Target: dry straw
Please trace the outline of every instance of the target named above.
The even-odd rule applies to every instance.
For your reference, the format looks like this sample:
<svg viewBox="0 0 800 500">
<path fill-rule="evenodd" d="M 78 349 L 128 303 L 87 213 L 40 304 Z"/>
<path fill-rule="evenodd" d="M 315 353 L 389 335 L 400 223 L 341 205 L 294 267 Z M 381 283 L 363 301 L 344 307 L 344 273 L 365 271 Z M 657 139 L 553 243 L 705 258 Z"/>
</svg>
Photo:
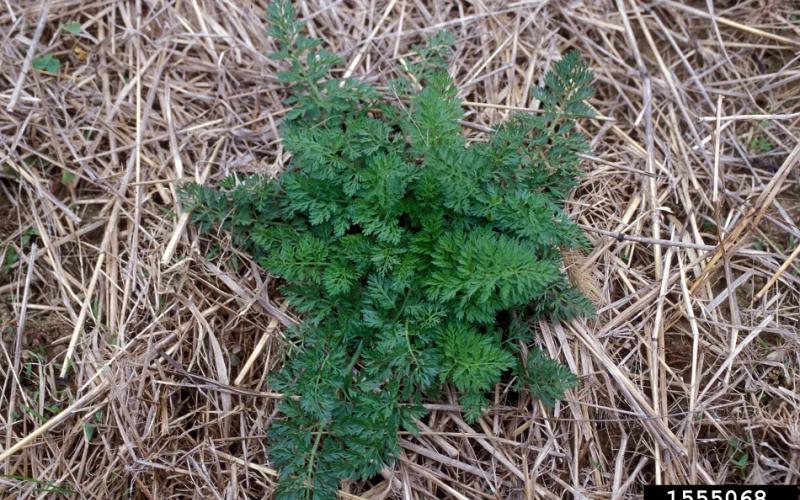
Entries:
<svg viewBox="0 0 800 500">
<path fill-rule="evenodd" d="M 598 304 L 597 318 L 560 325 L 537 324 L 541 346 L 580 376 L 580 386 L 552 411 L 502 385 L 495 390 L 493 407 L 477 425 L 467 426 L 450 400 L 434 404 L 419 437 L 403 435 L 400 460 L 373 482 L 342 484 L 344 498 L 626 498 L 641 492 L 641 483 L 733 482 L 800 483 L 800 372 L 798 274 L 800 199 L 798 176 L 800 18 L 790 2 L 775 0 L 713 3 L 532 1 L 302 0 L 297 5 L 316 36 L 347 59 L 346 73 L 381 86 L 424 35 L 446 28 L 458 38 L 451 68 L 465 102 L 465 132 L 476 140 L 515 110 L 538 112 L 529 92 L 561 53 L 577 48 L 595 71 L 598 118 L 583 125 L 594 149 L 583 164 L 586 175 L 570 201 L 569 212 L 589 233 L 595 250 L 568 258 L 570 275 Z M 92 498 L 137 497 L 262 498 L 272 490 L 275 475 L 264 452 L 264 436 L 280 396 L 270 392 L 264 376 L 282 360 L 282 329 L 298 319 L 283 308 L 278 285 L 225 241 L 199 240 L 176 198 L 176 183 L 185 177 L 213 184 L 226 174 L 279 173 L 286 163 L 277 129 L 284 107 L 263 23 L 264 4 L 226 1 L 30 1 L 5 2 L 0 17 L 0 345 L 0 497 L 29 498 L 59 495 Z M 36 57 L 49 54 L 61 60 L 57 75 L 36 70 Z"/>
</svg>

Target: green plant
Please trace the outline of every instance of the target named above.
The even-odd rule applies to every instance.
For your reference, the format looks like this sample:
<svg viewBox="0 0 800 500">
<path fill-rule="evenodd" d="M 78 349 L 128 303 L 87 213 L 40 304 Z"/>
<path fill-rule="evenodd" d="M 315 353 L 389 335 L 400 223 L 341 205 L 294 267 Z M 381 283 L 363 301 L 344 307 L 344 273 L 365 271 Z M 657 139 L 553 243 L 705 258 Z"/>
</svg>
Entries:
<svg viewBox="0 0 800 500">
<path fill-rule="evenodd" d="M 7 272 L 10 272 L 15 264 L 19 261 L 19 256 L 15 248 L 9 245 L 6 249 L 3 267 Z"/>
<path fill-rule="evenodd" d="M 519 114 L 507 120 L 487 141 L 466 144 L 459 125 L 463 112 L 445 61 L 450 37 L 437 34 L 385 93 L 358 82 L 329 76 L 340 60 L 303 33 L 288 1 L 269 6 L 270 32 L 279 45 L 275 56 L 289 67 L 277 76 L 290 90 L 286 102 L 292 106 L 281 127 L 284 146 L 294 157 L 278 181 L 257 177 L 223 179 L 219 191 L 190 183 L 183 187 L 184 200 L 200 230 L 227 229 L 235 245 L 252 254 L 262 266 L 285 281 L 282 293 L 306 321 L 288 332 L 289 352 L 283 368 L 271 380 L 273 388 L 284 393 L 279 416 L 269 424 L 269 459 L 280 471 L 280 498 L 333 498 L 341 478 L 371 478 L 398 454 L 397 430 L 416 431 L 416 420 L 426 414 L 423 404 L 448 385 L 457 392 L 469 418 L 475 420 L 488 405 L 485 393 L 513 370 L 519 385 L 550 406 L 577 381 L 569 371 L 534 348 L 522 364 L 515 346 L 532 341 L 526 319 L 564 319 L 592 313 L 591 303 L 571 286 L 563 273 L 560 249 L 586 246 L 589 242 L 563 212 L 563 200 L 576 183 L 578 152 L 588 149 L 573 120 L 592 115 L 583 101 L 591 95 L 590 76 L 575 53 L 566 54 L 545 77 L 545 86 L 535 91 L 543 109 L 540 115 Z"/>
<path fill-rule="evenodd" d="M 20 256 L 16 248 L 12 245 L 8 245 L 5 250 L 5 253 L 0 252 L 0 257 L 4 256 L 0 261 L 2 261 L 2 266 L 0 266 L 0 271 L 11 272 L 14 266 L 19 262 Z M 33 228 L 29 228 L 24 232 L 23 232 L 20 238 L 21 244 L 20 248 L 24 249 L 29 247 L 33 239 L 39 236 L 38 231 Z"/>
<path fill-rule="evenodd" d="M 93 415 L 93 419 L 88 422 L 82 424 L 83 429 L 87 442 L 91 442 L 96 430 L 96 424 L 101 423 L 104 417 L 104 413 L 102 410 L 97 412 Z"/>
<path fill-rule="evenodd" d="M 77 181 L 77 176 L 73 173 L 67 170 L 63 170 L 61 176 L 61 183 L 65 185 L 74 185 Z"/>
<path fill-rule="evenodd" d="M 32 65 L 35 70 L 41 72 L 45 71 L 51 73 L 58 73 L 60 69 L 61 63 L 59 59 L 49 54 L 41 56 L 38 56 L 32 59 Z"/>
<path fill-rule="evenodd" d="M 82 29 L 81 23 L 76 21 L 72 21 L 74 22 L 69 22 L 65 24 L 61 24 L 64 30 L 73 35 L 76 35 L 80 33 Z"/>
<path fill-rule="evenodd" d="M 729 461 L 739 472 L 740 479 L 745 480 L 747 468 L 749 464 L 749 456 L 747 452 L 744 448 L 747 444 L 735 437 L 731 437 L 728 442 L 729 454 Z"/>
<path fill-rule="evenodd" d="M 752 129 L 751 136 L 748 146 L 750 151 L 755 154 L 764 154 L 773 150 L 774 145 L 765 131 L 771 126 L 770 121 L 761 121 Z"/>
<path fill-rule="evenodd" d="M 77 495 L 77 491 L 62 487 L 57 486 L 54 481 L 38 480 L 30 477 L 19 475 L 14 475 L 0 474 L 0 478 L 8 479 L 22 483 L 31 483 L 35 485 L 33 491 L 37 492 L 51 493 L 63 495 Z M 21 489 L 21 485 L 12 485 L 9 490 Z"/>
</svg>

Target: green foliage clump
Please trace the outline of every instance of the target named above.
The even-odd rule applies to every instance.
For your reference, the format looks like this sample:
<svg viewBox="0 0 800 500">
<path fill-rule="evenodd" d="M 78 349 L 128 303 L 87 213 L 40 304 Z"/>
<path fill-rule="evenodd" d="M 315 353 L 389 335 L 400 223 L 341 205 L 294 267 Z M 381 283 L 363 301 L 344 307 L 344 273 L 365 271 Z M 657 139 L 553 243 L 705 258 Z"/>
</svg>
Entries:
<svg viewBox="0 0 800 500">
<path fill-rule="evenodd" d="M 586 246 L 587 240 L 563 212 L 564 198 L 576 184 L 578 154 L 588 146 L 575 127 L 575 119 L 592 115 L 584 100 L 591 95 L 591 75 L 574 52 L 564 56 L 546 76 L 544 87 L 535 91 L 543 112 L 511 116 L 487 141 L 468 144 L 461 133 L 462 108 L 444 58 L 452 41 L 446 34 L 434 37 L 386 91 L 332 76 L 341 60 L 304 34 L 288 1 L 273 3 L 269 8 L 270 32 L 279 46 L 273 56 L 287 65 L 278 78 L 287 86 L 292 109 L 282 124 L 283 145 L 292 155 L 291 164 L 278 180 L 264 178 L 226 179 L 218 190 L 190 184 L 183 189 L 187 205 L 201 231 L 220 227 L 231 234 L 235 245 L 251 253 L 263 267 L 286 282 L 283 293 L 306 321 L 288 333 L 290 349 L 284 367 L 270 380 L 273 388 L 284 393 L 279 416 L 269 426 L 270 461 L 280 470 L 279 498 L 333 498 L 341 478 L 369 479 L 398 454 L 398 430 L 416 431 L 415 421 L 426 414 L 423 404 L 448 385 L 458 393 L 468 418 L 475 419 L 488 404 L 485 394 L 507 373 L 516 374 L 519 386 L 551 406 L 577 381 L 568 370 L 535 349 L 521 362 L 514 346 L 531 340 L 524 319 L 563 319 L 591 313 L 591 304 L 571 286 L 562 271 L 561 249 Z"/>
<path fill-rule="evenodd" d="M 58 73 L 60 69 L 61 65 L 61 61 L 57 58 L 50 54 L 46 54 L 48 55 L 39 56 L 32 58 L 32 67 L 37 71 L 41 72 Z"/>
</svg>

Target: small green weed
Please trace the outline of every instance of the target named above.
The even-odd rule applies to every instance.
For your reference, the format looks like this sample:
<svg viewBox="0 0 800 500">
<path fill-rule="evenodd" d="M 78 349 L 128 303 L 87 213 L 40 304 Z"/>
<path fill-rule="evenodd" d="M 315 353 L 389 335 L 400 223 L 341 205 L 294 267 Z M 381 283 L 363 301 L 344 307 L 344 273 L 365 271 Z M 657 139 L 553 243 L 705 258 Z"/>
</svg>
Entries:
<svg viewBox="0 0 800 500">
<path fill-rule="evenodd" d="M 738 471 L 741 480 L 745 480 L 746 476 L 747 468 L 750 462 L 748 453 L 743 449 L 744 443 L 735 436 L 728 441 L 729 451 L 729 461 Z"/>
<path fill-rule="evenodd" d="M 4 269 L 8 272 L 10 272 L 12 268 L 19 260 L 19 256 L 17 250 L 12 246 L 8 246 L 6 250 L 3 265 Z"/>
<path fill-rule="evenodd" d="M 57 58 L 49 54 L 48 55 L 38 56 L 32 59 L 32 64 L 33 68 L 37 71 L 42 72 L 46 72 L 55 74 L 59 72 L 61 65 L 61 61 Z"/>
<path fill-rule="evenodd" d="M 37 487 L 33 490 L 36 492 L 47 493 L 51 493 L 63 495 L 76 495 L 77 492 L 68 488 L 57 486 L 56 487 L 53 481 L 38 480 L 30 477 L 18 475 L 12 475 L 0 474 L 0 477 L 13 480 L 35 484 Z M 16 488 L 12 486 L 11 489 L 12 491 Z"/>
<path fill-rule="evenodd" d="M 67 186 L 73 186 L 77 181 L 77 176 L 73 173 L 67 170 L 63 170 L 61 177 L 61 183 Z"/>
<path fill-rule="evenodd" d="M 75 35 L 80 33 L 82 29 L 82 26 L 80 22 L 71 22 L 67 23 L 62 25 L 62 26 L 65 31 L 71 34 Z"/>
<path fill-rule="evenodd" d="M 754 154 L 763 154 L 768 153 L 774 149 L 774 145 L 767 134 L 764 132 L 772 125 L 767 121 L 761 121 L 755 126 L 751 132 L 751 138 L 748 144 L 749 151 Z"/>
</svg>

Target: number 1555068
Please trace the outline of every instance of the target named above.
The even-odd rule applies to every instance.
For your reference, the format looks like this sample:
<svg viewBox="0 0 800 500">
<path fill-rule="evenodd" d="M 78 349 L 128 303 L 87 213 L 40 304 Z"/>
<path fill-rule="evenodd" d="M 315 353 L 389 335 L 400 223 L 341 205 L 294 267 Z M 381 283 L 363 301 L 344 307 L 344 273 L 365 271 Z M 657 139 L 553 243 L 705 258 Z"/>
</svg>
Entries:
<svg viewBox="0 0 800 500">
<path fill-rule="evenodd" d="M 687 486 L 644 486 L 644 500 L 796 500 L 800 499 L 800 487 L 789 485 L 766 485 L 762 486 L 748 485 Z"/>
</svg>

